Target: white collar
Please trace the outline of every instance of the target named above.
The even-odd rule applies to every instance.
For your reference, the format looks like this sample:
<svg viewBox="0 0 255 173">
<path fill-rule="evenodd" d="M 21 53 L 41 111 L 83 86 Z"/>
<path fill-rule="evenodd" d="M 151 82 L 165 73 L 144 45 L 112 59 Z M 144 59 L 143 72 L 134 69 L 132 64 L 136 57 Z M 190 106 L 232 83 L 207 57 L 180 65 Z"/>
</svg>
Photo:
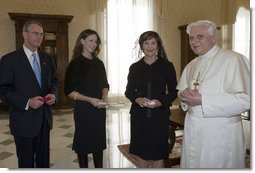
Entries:
<svg viewBox="0 0 255 173">
<path fill-rule="evenodd" d="M 218 45 L 215 45 L 215 46 L 208 51 L 208 52 L 203 55 L 199 56 L 201 60 L 202 61 L 206 61 L 216 56 L 217 53 L 219 52 L 220 48 Z"/>
<path fill-rule="evenodd" d="M 38 51 L 37 50 L 34 52 L 33 52 L 30 50 L 24 45 L 23 44 L 23 48 L 26 55 L 30 60 L 32 53 L 36 53 L 37 57 L 40 57 L 38 55 Z M 37 60 L 38 60 L 38 59 L 37 58 Z"/>
</svg>

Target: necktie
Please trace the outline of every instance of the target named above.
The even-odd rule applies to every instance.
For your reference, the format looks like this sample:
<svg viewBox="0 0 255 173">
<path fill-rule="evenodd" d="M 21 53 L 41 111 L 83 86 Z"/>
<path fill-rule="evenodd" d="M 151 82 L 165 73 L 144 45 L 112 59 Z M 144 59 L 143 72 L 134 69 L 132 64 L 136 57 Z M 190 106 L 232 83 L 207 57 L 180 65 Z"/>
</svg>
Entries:
<svg viewBox="0 0 255 173">
<path fill-rule="evenodd" d="M 41 88 L 41 73 L 39 65 L 36 58 L 36 54 L 34 53 L 32 53 L 33 61 L 33 69 L 37 79 L 40 86 Z"/>
</svg>

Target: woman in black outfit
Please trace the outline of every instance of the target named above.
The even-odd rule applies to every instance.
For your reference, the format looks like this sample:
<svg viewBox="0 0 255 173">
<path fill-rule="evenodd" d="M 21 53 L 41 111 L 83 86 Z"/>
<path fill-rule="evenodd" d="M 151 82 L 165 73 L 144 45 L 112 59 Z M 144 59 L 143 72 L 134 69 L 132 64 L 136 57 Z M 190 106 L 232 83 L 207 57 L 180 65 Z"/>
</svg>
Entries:
<svg viewBox="0 0 255 173">
<path fill-rule="evenodd" d="M 128 77 L 128 82 L 126 88 L 125 95 L 132 103 L 130 111 L 131 117 L 131 136 L 129 152 L 132 154 L 139 156 L 139 162 L 142 167 L 148 167 L 148 159 L 153 161 L 152 167 L 159 168 L 164 166 L 164 159 L 168 159 L 168 143 L 169 123 L 170 109 L 171 103 L 177 98 L 176 85 L 177 84 L 176 77 L 176 73 L 173 64 L 168 61 L 162 42 L 158 34 L 153 31 L 147 31 L 140 36 L 139 41 L 140 49 L 144 52 L 144 57 L 130 66 Z"/>
<path fill-rule="evenodd" d="M 95 168 L 103 168 L 103 150 L 106 149 L 106 128 L 105 124 L 106 118 L 106 110 L 105 110 L 107 94 L 108 94 L 109 86 L 105 69 L 103 62 L 97 57 L 100 49 L 99 48 L 101 41 L 97 33 L 92 30 L 88 29 L 81 32 L 74 47 L 72 59 L 66 71 L 65 78 L 65 94 L 74 100 L 74 116 L 75 130 L 73 142 L 73 149 L 77 154 L 80 168 L 88 168 L 88 154 L 92 152 Z"/>
</svg>

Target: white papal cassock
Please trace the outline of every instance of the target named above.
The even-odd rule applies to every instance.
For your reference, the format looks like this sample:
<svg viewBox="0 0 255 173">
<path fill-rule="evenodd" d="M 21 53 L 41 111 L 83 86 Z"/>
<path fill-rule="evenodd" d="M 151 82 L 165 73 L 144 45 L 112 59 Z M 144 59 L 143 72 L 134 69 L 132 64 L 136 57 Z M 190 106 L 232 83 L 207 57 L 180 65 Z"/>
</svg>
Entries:
<svg viewBox="0 0 255 173">
<path fill-rule="evenodd" d="M 243 129 L 240 114 L 250 109 L 250 65 L 248 59 L 242 55 L 232 51 L 222 49 L 215 45 L 208 53 L 193 60 L 186 66 L 184 70 L 177 86 L 179 92 L 187 88 L 194 89 L 194 84 L 196 81 L 201 84 L 197 87 L 202 97 L 202 105 L 196 106 L 189 106 L 182 103 L 183 109 L 187 108 L 187 110 L 184 127 L 184 134 L 182 147 L 181 164 L 182 168 L 245 168 L 245 147 Z"/>
</svg>

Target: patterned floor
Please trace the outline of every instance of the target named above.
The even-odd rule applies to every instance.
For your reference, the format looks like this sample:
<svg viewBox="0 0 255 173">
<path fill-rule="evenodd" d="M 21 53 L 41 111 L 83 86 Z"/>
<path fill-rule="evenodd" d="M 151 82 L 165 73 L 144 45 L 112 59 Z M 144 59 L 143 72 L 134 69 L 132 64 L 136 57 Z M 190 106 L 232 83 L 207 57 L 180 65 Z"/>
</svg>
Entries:
<svg viewBox="0 0 255 173">
<path fill-rule="evenodd" d="M 74 128 L 73 123 L 74 125 L 72 110 L 62 110 L 54 111 L 53 124 L 53 128 L 51 132 L 50 156 L 51 164 L 50 168 L 55 168 L 59 169 L 66 168 L 72 169 L 79 168 L 76 155 L 72 150 L 72 143 Z M 117 145 L 129 142 L 129 122 L 130 118 L 129 111 L 129 106 L 119 105 L 114 105 L 109 107 L 107 111 L 107 148 L 104 152 L 104 168 L 135 168 L 118 150 Z M 10 133 L 8 125 L 8 117 L 7 112 L 0 112 L 0 168 L 17 168 L 17 161 L 15 153 L 15 147 L 12 135 Z M 89 155 L 89 168 L 93 168 L 92 155 Z"/>
<path fill-rule="evenodd" d="M 130 124 L 129 105 L 111 105 L 107 110 L 107 118 L 106 122 L 107 134 L 107 148 L 104 152 L 104 168 L 135 168 L 135 166 L 130 162 L 122 155 L 118 149 L 117 145 L 129 143 L 130 131 Z M 58 169 L 74 169 L 79 168 L 77 161 L 76 155 L 72 150 L 72 142 L 74 129 L 73 122 L 73 113 L 71 109 L 67 110 L 55 110 L 53 118 L 53 128 L 51 132 L 51 143 L 50 154 L 51 168 Z M 17 168 L 17 161 L 15 153 L 15 147 L 12 135 L 10 133 L 8 125 L 8 112 L 0 110 L 0 168 Z M 243 121 L 245 134 L 246 144 L 249 149 L 250 145 L 250 121 Z M 94 168 L 92 161 L 92 155 L 89 155 L 89 168 Z M 250 168 L 250 159 L 247 163 L 247 168 Z"/>
</svg>

